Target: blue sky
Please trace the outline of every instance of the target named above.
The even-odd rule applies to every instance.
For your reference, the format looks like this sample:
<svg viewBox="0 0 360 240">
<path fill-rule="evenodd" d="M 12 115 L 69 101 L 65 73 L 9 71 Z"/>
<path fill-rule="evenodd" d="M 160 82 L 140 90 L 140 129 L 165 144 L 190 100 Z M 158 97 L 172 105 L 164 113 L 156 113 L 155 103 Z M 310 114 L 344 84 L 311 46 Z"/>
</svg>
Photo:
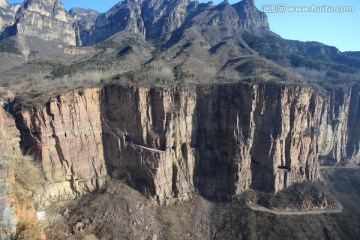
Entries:
<svg viewBox="0 0 360 240">
<path fill-rule="evenodd" d="M 279 4 L 286 5 L 285 11 L 280 13 L 267 13 L 269 20 L 271 30 L 278 34 L 284 38 L 305 41 L 317 41 L 329 45 L 338 47 L 342 51 L 360 51 L 360 0 L 270 0 L 255 0 L 256 6 L 261 10 L 270 10 L 270 5 L 274 6 Z M 62 0 L 66 8 L 69 9 L 72 7 L 81 7 L 94 9 L 100 12 L 106 11 L 118 2 L 118 0 L 80 0 L 76 1 L 72 0 Z M 332 7 L 345 6 L 353 6 L 355 11 L 346 13 L 312 12 L 289 12 L 291 6 L 328 6 Z M 23 2 L 18 0 L 8 0 L 8 3 Z M 237 1 L 229 0 L 230 4 Z M 219 3 L 220 1 L 213 0 L 214 3 Z"/>
</svg>

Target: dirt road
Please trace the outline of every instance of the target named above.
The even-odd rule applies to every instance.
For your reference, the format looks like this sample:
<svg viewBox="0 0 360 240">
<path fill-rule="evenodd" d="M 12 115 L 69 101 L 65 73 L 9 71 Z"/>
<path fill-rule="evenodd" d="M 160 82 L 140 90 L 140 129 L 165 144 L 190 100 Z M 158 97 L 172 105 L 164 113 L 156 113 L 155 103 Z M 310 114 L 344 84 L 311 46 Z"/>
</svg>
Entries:
<svg viewBox="0 0 360 240">
<path fill-rule="evenodd" d="M 311 214 L 309 215 L 320 214 L 329 214 L 340 213 L 343 211 L 343 207 L 339 202 L 338 205 L 339 207 L 336 209 L 312 209 L 306 210 L 308 209 L 300 210 L 281 210 L 271 209 L 261 206 L 257 204 L 252 204 L 248 206 L 252 209 L 252 210 L 265 212 L 274 214 L 279 215 L 304 215 Z"/>
</svg>

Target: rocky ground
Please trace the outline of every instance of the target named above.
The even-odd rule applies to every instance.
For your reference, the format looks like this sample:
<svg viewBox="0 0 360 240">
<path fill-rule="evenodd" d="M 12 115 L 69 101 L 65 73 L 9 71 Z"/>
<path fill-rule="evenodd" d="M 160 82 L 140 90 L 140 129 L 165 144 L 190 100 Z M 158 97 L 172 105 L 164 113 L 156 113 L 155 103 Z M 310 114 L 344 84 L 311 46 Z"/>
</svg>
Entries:
<svg viewBox="0 0 360 240">
<path fill-rule="evenodd" d="M 287 190 L 274 195 L 255 192 L 248 192 L 228 203 L 218 203 L 209 201 L 200 197 L 196 197 L 188 201 L 160 207 L 120 181 L 110 183 L 108 188 L 97 194 L 85 197 L 77 203 L 64 208 L 60 210 L 65 216 L 64 220 L 47 229 L 47 235 L 49 239 L 184 239 L 357 239 L 360 235 L 360 169 L 323 169 L 322 173 L 324 180 L 310 184 L 299 184 Z M 279 215 L 251 210 L 247 204 L 256 197 L 259 204 L 264 203 L 264 198 L 273 207 L 288 203 L 301 209 L 299 199 L 300 193 L 309 200 L 315 203 L 320 199 L 318 193 L 321 193 L 320 198 L 326 196 L 329 204 L 339 201 L 344 207 L 343 212 L 331 214 L 305 215 Z"/>
</svg>

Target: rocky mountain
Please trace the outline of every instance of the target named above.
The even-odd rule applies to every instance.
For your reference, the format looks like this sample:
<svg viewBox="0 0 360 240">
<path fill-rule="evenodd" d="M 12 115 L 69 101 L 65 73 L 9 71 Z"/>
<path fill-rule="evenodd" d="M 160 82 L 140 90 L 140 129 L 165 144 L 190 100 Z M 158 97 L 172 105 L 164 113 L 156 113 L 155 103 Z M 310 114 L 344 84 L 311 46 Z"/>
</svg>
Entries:
<svg viewBox="0 0 360 240">
<path fill-rule="evenodd" d="M 1 2 L 0 0 L 0 32 L 2 32 L 5 27 L 10 26 L 15 23 L 15 17 L 17 12 L 21 6 L 21 4 L 13 4 L 9 5 L 6 0 L 2 0 Z"/>
<path fill-rule="evenodd" d="M 6 0 L 1 0 L 0 3 L 0 7 L 5 8 L 9 5 L 8 4 Z"/>
<path fill-rule="evenodd" d="M 85 45 L 99 42 L 104 40 L 121 31 L 127 31 L 143 35 L 147 39 L 167 39 L 173 31 L 182 25 L 186 18 L 194 9 L 199 4 L 190 1 L 174 0 L 169 2 L 161 1 L 141 1 L 129 0 L 120 2 L 108 11 L 100 15 L 97 19 L 93 28 L 89 31 L 88 36 L 84 36 L 82 41 Z"/>
<path fill-rule="evenodd" d="M 128 31 L 134 33 L 138 33 L 143 35 L 145 32 L 143 20 L 141 18 L 141 5 L 139 1 L 123 1 L 117 4 L 105 13 L 99 15 L 95 22 L 95 25 L 88 31 L 87 35 L 84 34 L 81 40 L 84 45 L 93 44 L 107 39 L 108 38 L 121 31 Z"/>
<path fill-rule="evenodd" d="M 71 45 L 76 45 L 75 32 L 72 25 L 72 21 L 60 0 L 49 0 L 45 1 L 35 0 L 26 0 L 23 4 L 16 17 L 14 25 L 6 28 L 2 34 L 2 39 L 10 36 L 31 37 L 37 37 L 43 40 L 49 41 L 52 40 L 60 40 L 66 44 Z"/>
<path fill-rule="evenodd" d="M 232 5 L 225 2 L 216 7 L 212 4 L 203 4 L 186 0 L 172 0 L 168 2 L 156 0 L 146 1 L 141 1 L 129 0 L 120 2 L 108 11 L 100 15 L 97 19 L 94 26 L 88 31 L 88 36 L 84 35 L 81 39 L 84 45 L 91 44 L 104 40 L 121 31 L 127 31 L 143 35 L 146 39 L 160 41 L 168 40 L 174 31 L 185 25 L 214 26 L 222 26 L 242 29 L 261 30 L 269 30 L 266 15 L 260 12 L 255 6 L 253 1 L 245 1 Z M 203 19 L 198 16 L 207 16 Z"/>
<path fill-rule="evenodd" d="M 89 9 L 77 8 L 74 8 L 70 9 L 69 14 L 73 19 L 75 22 L 74 26 L 76 33 L 76 37 L 77 37 L 76 41 L 78 46 L 82 46 L 83 45 L 82 40 L 84 40 L 87 36 L 88 32 L 94 25 L 96 20 L 99 15 L 100 14 L 96 11 Z"/>
<path fill-rule="evenodd" d="M 67 94 L 51 100 L 45 107 L 37 107 L 16 113 L 17 125 L 21 133 L 22 150 L 31 154 L 41 161 L 49 183 L 49 194 L 54 197 L 67 198 L 85 194 L 102 186 L 106 174 L 125 180 L 132 186 L 155 200 L 160 204 L 168 204 L 177 199 L 187 199 L 197 192 L 210 199 L 226 199 L 250 189 L 273 192 L 284 189 L 296 183 L 315 180 L 319 177 L 320 160 L 330 160 L 337 164 L 358 164 L 360 159 L 360 139 L 358 134 L 360 105 L 359 86 L 330 91 L 329 95 L 323 95 L 313 88 L 305 86 L 283 86 L 276 84 L 256 84 L 237 83 L 220 85 L 189 87 L 127 87 L 119 85 L 107 85 L 100 89 L 93 89 Z"/>
<path fill-rule="evenodd" d="M 332 187 L 336 185 L 336 178 L 331 179 L 333 168 L 340 166 L 357 170 L 360 164 L 360 60 L 358 52 L 341 52 L 337 48 L 318 43 L 285 40 L 270 30 L 266 15 L 256 8 L 253 0 L 245 0 L 231 5 L 226 0 L 218 5 L 181 0 L 128 0 L 120 2 L 106 12 L 101 14 L 88 9 L 73 8 L 68 14 L 59 0 L 26 0 L 14 16 L 14 23 L 3 30 L 0 46 L 1 62 L 8 62 L 7 68 L 0 71 L 0 96 L 7 114 L 0 112 L 12 131 L 4 129 L 16 137 L 14 148 L 32 156 L 42 173 L 46 183 L 35 189 L 29 188 L 27 196 L 32 198 L 42 215 L 49 207 L 83 197 L 97 208 L 89 213 L 82 213 L 81 200 L 61 213 L 65 219 L 74 208 L 79 210 L 70 214 L 69 222 L 71 230 L 64 230 L 64 235 L 80 234 L 87 229 L 101 238 L 155 239 L 217 239 L 221 236 L 234 236 L 226 239 L 255 239 L 265 220 L 267 229 L 275 229 L 267 223 L 281 218 L 282 225 L 275 231 L 283 233 L 285 228 L 296 229 L 296 236 L 312 237 L 308 230 L 314 222 L 301 220 L 302 226 L 287 226 L 283 217 L 253 212 L 247 204 L 259 204 L 263 207 L 284 205 L 280 211 L 286 212 L 288 207 L 296 202 L 296 212 L 306 210 L 336 211 L 340 219 L 345 219 L 359 229 L 359 222 L 346 215 L 353 209 L 360 209 L 356 200 L 349 200 L 342 216 L 340 205 L 326 197 L 334 192 L 319 181 L 326 166 Z M 319 236 L 332 236 L 330 230 L 343 228 L 340 221 L 322 215 L 316 226 L 326 228 Z M 231 225 L 234 231 L 223 231 L 223 218 L 239 219 L 238 212 L 230 209 L 240 209 L 244 214 L 241 228 Z M 121 216 L 123 211 L 131 219 L 120 224 L 125 229 L 132 229 L 137 233 L 133 235 L 122 228 L 116 229 L 109 222 Z M 186 234 L 178 222 L 195 215 L 194 224 L 187 224 Z M 310 196 L 302 191 L 314 181 L 317 189 L 311 192 Z M 28 56 L 19 64 L 11 66 L 14 56 Z M 121 193 L 131 188 L 138 191 L 136 197 Z M 166 214 L 161 219 L 146 218 L 162 211 Z M 225 203 L 237 198 L 243 200 L 228 205 L 229 209 L 225 209 Z M 55 232 L 48 232 L 50 239 L 57 239 Z M 357 239 L 343 229 L 348 239 Z M 342 183 L 350 180 L 340 173 Z M 5 1 L 0 9 L 9 9 Z M 288 216 L 288 220 L 296 220 L 298 216 Z M 268 236 L 265 230 L 258 236 Z M 291 190 L 297 192 L 296 196 L 290 195 Z M 79 45 L 64 48 L 61 45 Z M 144 195 L 148 204 L 143 206 Z M 254 218 L 259 226 L 254 228 Z M 249 232 L 241 232 L 244 226 Z M 284 233 L 289 239 L 291 234 Z"/>
</svg>

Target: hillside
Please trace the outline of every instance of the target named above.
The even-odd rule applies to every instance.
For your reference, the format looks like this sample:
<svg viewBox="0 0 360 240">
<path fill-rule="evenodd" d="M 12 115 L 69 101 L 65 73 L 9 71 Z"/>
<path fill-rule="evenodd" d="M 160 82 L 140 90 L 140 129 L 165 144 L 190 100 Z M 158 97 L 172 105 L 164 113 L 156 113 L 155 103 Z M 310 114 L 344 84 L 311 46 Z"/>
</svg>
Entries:
<svg viewBox="0 0 360 240">
<path fill-rule="evenodd" d="M 316 42 L 303 42 L 283 39 L 270 30 L 266 14 L 257 9 L 253 0 L 243 0 L 232 5 L 225 1 L 217 5 L 186 0 L 128 0 L 120 2 L 102 14 L 90 9 L 74 8 L 67 12 L 60 0 L 27 0 L 23 4 L 11 5 L 0 1 L 0 96 L 4 110 L 0 116 L 10 127 L 0 129 L 0 151 L 7 156 L 12 155 L 5 143 L 10 139 L 15 156 L 1 171 L 3 180 L 12 183 L 11 192 L 1 191 L 15 215 L 3 217 L 4 221 L 16 220 L 3 235 L 18 239 L 76 239 L 355 239 L 359 237 L 358 191 L 360 155 L 360 61 L 359 52 L 341 52 L 337 48 Z M 37 184 L 33 183 L 28 176 L 34 176 Z"/>
</svg>

